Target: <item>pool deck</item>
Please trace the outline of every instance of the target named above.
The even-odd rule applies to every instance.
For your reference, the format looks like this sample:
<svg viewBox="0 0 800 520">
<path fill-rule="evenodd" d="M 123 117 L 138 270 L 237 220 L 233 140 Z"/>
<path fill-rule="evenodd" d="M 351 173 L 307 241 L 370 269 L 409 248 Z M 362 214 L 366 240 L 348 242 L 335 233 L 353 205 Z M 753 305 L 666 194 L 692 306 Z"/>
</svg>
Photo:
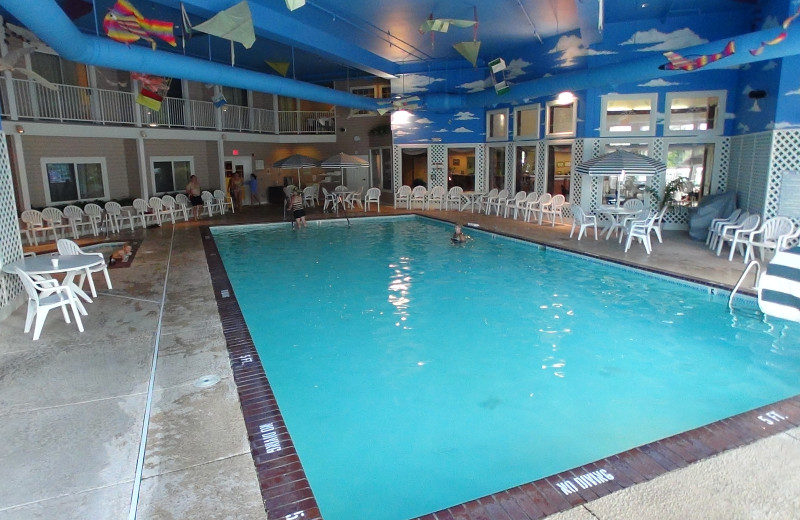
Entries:
<svg viewBox="0 0 800 520">
<path fill-rule="evenodd" d="M 227 281 L 205 226 L 282 220 L 281 209 L 265 205 L 222 217 L 123 233 L 112 240 L 142 240 L 131 267 L 109 270 L 114 288 L 108 291 L 100 274 L 94 277 L 100 295 L 87 308 L 83 334 L 64 322 L 57 311 L 50 315 L 39 342 L 23 333 L 24 305 L 3 321 L 0 342 L 0 460 L 4 460 L 0 485 L 0 519 L 109 519 L 134 518 L 145 519 L 279 519 L 319 517 L 276 407 L 270 400 L 268 382 L 256 362 L 233 295 L 224 293 Z M 797 518 L 800 503 L 800 399 L 794 398 L 538 481 L 423 517 L 427 519 L 531 519 L 548 517 L 563 520 Z M 627 254 L 615 240 L 568 239 L 570 225 L 542 226 L 486 215 L 435 210 L 421 213 L 444 220 L 478 224 L 482 229 L 729 287 L 735 283 L 744 268 L 740 258 L 717 257 L 702 244 L 690 241 L 685 232 L 668 232 L 649 257 L 638 243 Z M 311 209 L 310 219 L 332 217 Z M 383 205 L 381 215 L 398 213 Z"/>
</svg>

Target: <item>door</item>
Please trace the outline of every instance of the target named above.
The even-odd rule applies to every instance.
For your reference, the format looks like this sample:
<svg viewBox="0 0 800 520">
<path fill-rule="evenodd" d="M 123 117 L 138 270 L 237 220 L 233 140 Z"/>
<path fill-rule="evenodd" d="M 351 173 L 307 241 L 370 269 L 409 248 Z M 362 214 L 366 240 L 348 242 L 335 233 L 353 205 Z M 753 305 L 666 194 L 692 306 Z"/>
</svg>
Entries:
<svg viewBox="0 0 800 520">
<path fill-rule="evenodd" d="M 359 167 L 355 168 L 344 168 L 344 183 L 351 191 L 357 191 L 361 188 L 362 197 L 370 186 L 370 182 L 369 178 L 370 174 L 370 167 Z M 369 161 L 369 155 L 357 155 L 356 157 Z"/>
<path fill-rule="evenodd" d="M 251 200 L 249 190 L 247 183 L 253 171 L 252 156 L 229 156 L 224 158 L 224 162 L 226 181 L 226 193 L 228 189 L 229 178 L 236 172 L 239 173 L 243 181 L 242 192 L 242 204 L 249 205 Z"/>
</svg>

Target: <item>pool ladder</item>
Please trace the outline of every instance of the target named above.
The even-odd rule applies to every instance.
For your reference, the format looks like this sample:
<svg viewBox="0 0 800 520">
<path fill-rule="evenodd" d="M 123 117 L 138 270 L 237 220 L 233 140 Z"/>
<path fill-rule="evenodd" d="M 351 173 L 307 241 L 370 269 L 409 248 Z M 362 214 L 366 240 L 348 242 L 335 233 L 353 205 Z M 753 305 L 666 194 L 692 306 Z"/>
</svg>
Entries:
<svg viewBox="0 0 800 520">
<path fill-rule="evenodd" d="M 754 258 L 747 266 L 734 287 L 735 288 L 731 291 L 728 303 L 729 309 L 732 309 L 732 304 L 736 293 L 746 278 L 750 271 L 753 266 L 757 267 L 756 268 L 756 279 L 755 287 L 758 288 L 758 283 L 761 273 L 761 269 L 762 267 L 760 261 Z"/>
</svg>

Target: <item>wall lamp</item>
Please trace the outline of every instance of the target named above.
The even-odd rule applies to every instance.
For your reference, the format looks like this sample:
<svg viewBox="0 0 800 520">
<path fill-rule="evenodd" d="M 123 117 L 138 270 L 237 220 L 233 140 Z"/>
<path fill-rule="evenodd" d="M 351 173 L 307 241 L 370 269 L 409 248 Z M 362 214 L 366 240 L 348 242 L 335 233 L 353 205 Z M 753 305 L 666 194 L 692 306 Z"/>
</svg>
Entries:
<svg viewBox="0 0 800 520">
<path fill-rule="evenodd" d="M 26 131 L 22 125 L 16 125 L 16 127 L 15 129 L 17 133 L 22 134 Z"/>
</svg>

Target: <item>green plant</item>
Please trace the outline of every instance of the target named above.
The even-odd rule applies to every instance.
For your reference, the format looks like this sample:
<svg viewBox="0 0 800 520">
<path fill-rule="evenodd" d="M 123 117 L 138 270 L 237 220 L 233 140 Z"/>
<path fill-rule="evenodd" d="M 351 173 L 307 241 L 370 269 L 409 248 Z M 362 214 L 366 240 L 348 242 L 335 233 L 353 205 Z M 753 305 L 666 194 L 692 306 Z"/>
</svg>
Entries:
<svg viewBox="0 0 800 520">
<path fill-rule="evenodd" d="M 679 192 L 684 192 L 688 193 L 692 191 L 693 187 L 693 183 L 686 177 L 677 177 L 665 185 L 663 193 L 659 198 L 659 191 L 651 187 L 647 187 L 646 190 L 653 199 L 653 202 L 658 203 L 658 208 L 659 210 L 674 200 L 674 195 Z"/>
</svg>

